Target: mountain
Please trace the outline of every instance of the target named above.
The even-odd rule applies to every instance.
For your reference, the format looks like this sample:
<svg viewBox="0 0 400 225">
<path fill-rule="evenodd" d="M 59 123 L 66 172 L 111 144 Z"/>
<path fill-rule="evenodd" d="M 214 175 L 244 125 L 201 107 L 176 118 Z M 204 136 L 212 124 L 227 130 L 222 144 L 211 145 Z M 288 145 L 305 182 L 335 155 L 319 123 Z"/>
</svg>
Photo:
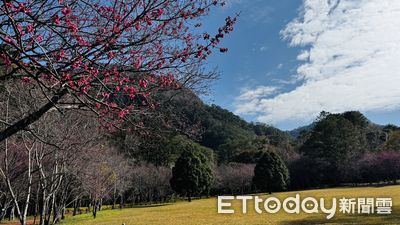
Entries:
<svg viewBox="0 0 400 225">
<path fill-rule="evenodd" d="M 131 119 L 140 121 L 146 129 L 146 132 L 139 132 L 134 134 L 130 134 L 122 131 L 113 136 L 112 143 L 129 155 L 138 160 L 142 160 L 161 165 L 170 165 L 175 156 L 169 157 L 180 153 L 164 146 L 171 146 L 171 142 L 176 142 L 177 135 L 181 141 L 185 138 L 202 146 L 210 149 L 214 152 L 216 163 L 225 163 L 238 161 L 243 162 L 253 163 L 257 160 L 252 156 L 261 151 L 273 150 L 280 154 L 284 160 L 288 160 L 294 155 L 295 139 L 291 137 L 288 133 L 271 126 L 260 123 L 249 123 L 231 112 L 216 105 L 208 105 L 202 102 L 196 94 L 189 90 L 183 89 L 183 90 L 171 92 L 166 92 L 156 97 L 159 104 L 156 110 L 150 115 Z M 243 161 L 243 155 L 251 156 L 247 161 Z"/>
<path fill-rule="evenodd" d="M 336 115 L 350 121 L 365 142 L 366 150 L 375 151 L 384 148 L 386 142 L 391 139 L 391 146 L 396 146 L 398 142 L 396 138 L 400 139 L 400 133 L 398 136 L 391 134 L 398 128 L 394 126 L 380 126 L 373 123 L 360 113 L 356 111 L 347 112 L 339 114 L 322 113 L 314 123 L 287 132 L 263 123 L 249 123 L 231 112 L 216 105 L 207 105 L 192 91 L 184 89 L 179 91 L 167 92 L 155 97 L 160 104 L 152 114 L 137 118 L 146 128 L 144 133 L 131 134 L 122 132 L 117 135 L 113 139 L 117 146 L 137 160 L 142 160 L 161 165 L 171 165 L 179 153 L 173 148 L 177 143 L 189 141 L 211 150 L 214 154 L 213 158 L 218 164 L 231 162 L 250 163 L 255 163 L 261 152 L 268 150 L 276 151 L 288 163 L 299 156 L 298 150 L 310 136 L 317 123 L 329 115 Z"/>
<path fill-rule="evenodd" d="M 300 137 L 301 134 L 307 132 L 311 131 L 314 127 L 315 126 L 315 122 L 312 123 L 308 125 L 299 127 L 289 131 L 288 132 L 292 137 L 296 139 Z"/>
</svg>

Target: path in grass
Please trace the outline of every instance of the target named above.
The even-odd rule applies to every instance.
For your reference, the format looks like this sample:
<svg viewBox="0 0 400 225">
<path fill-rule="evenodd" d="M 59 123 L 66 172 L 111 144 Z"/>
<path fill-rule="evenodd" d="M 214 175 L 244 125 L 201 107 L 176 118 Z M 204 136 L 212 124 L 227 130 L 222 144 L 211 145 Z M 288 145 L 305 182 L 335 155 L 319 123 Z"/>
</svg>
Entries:
<svg viewBox="0 0 400 225">
<path fill-rule="evenodd" d="M 217 214 L 217 202 L 216 198 L 197 200 L 190 203 L 186 202 L 182 202 L 160 206 L 152 207 L 132 208 L 120 210 L 107 210 L 99 212 L 97 218 L 93 219 L 90 214 L 81 215 L 67 218 L 61 225 L 70 225 L 74 224 L 85 225 L 120 225 L 124 223 L 127 225 L 206 225 L 210 224 L 221 225 L 246 225 L 267 224 L 290 225 L 323 224 L 400 224 L 400 186 L 389 186 L 385 187 L 342 188 L 314 190 L 297 192 L 289 192 L 273 194 L 275 196 L 282 199 L 288 196 L 293 196 L 298 192 L 302 198 L 309 197 L 314 197 L 318 199 L 324 197 L 329 203 L 332 197 L 340 198 L 345 197 L 349 198 L 356 197 L 393 197 L 393 213 L 390 215 L 344 215 L 338 212 L 334 218 L 327 221 L 324 214 L 315 214 L 311 215 L 302 213 L 298 214 L 287 214 L 283 212 L 276 214 L 258 214 L 253 210 L 252 203 L 250 205 L 248 214 L 241 214 L 239 208 L 239 204 L 233 205 L 237 213 L 228 215 Z"/>
</svg>

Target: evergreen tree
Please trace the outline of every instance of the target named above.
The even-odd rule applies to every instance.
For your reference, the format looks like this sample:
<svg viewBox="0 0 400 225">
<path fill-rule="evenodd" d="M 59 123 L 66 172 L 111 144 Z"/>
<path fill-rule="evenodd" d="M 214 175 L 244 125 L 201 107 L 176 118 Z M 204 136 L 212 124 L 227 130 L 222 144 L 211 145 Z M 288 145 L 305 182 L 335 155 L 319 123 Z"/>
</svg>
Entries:
<svg viewBox="0 0 400 225">
<path fill-rule="evenodd" d="M 318 183 L 332 185 L 336 185 L 347 180 L 352 172 L 352 163 L 362 155 L 366 148 L 366 144 L 364 132 L 359 127 L 365 126 L 364 119 L 356 113 L 349 113 L 343 114 L 329 114 L 318 121 L 313 129 L 309 138 L 299 150 L 312 160 L 316 169 L 312 175 L 316 179 L 318 179 Z"/>
<path fill-rule="evenodd" d="M 170 181 L 171 186 L 173 190 L 177 193 L 181 195 L 186 195 L 188 198 L 189 203 L 193 196 L 198 196 L 202 194 L 208 194 L 210 190 L 211 185 L 213 178 L 210 162 L 208 158 L 201 152 L 201 148 L 195 145 L 191 145 L 190 148 L 185 150 L 177 160 L 172 170 L 172 177 Z"/>
<path fill-rule="evenodd" d="M 280 157 L 275 152 L 269 151 L 263 154 L 259 160 L 255 168 L 254 172 L 253 183 L 256 187 L 258 189 L 262 191 L 267 191 L 270 193 L 273 191 L 280 191 L 284 190 L 288 187 L 289 179 L 289 174 L 288 170 L 286 166 Z"/>
<path fill-rule="evenodd" d="M 391 131 L 388 136 L 388 140 L 386 142 L 384 148 L 385 150 L 396 151 L 400 151 L 400 131 L 398 130 L 394 130 L 396 131 Z"/>
</svg>

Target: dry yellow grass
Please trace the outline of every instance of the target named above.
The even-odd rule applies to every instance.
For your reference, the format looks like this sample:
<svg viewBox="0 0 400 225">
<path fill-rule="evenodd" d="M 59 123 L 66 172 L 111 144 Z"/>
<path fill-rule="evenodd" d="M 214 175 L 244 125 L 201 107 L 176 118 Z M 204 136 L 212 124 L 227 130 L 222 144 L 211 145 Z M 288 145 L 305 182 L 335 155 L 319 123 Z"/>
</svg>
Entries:
<svg viewBox="0 0 400 225">
<path fill-rule="evenodd" d="M 389 197 L 393 198 L 393 213 L 390 215 L 347 215 L 337 212 L 334 218 L 330 220 L 325 219 L 326 214 L 287 214 L 282 210 L 277 214 L 269 214 L 265 212 L 262 214 L 257 214 L 249 204 L 249 211 L 246 215 L 241 213 L 239 204 L 233 204 L 236 210 L 235 214 L 223 215 L 217 213 L 217 199 L 215 198 L 196 200 L 190 203 L 186 202 L 181 202 L 159 206 L 136 208 L 132 208 L 120 210 L 107 210 L 99 212 L 97 219 L 92 219 L 90 214 L 81 215 L 67 218 L 62 224 L 65 225 L 77 224 L 84 225 L 120 225 L 124 223 L 127 225 L 212 225 L 265 225 L 269 224 L 288 225 L 325 224 L 331 225 L 336 224 L 400 224 L 400 186 L 388 186 L 384 187 L 339 188 L 292 192 L 285 192 L 272 194 L 281 199 L 289 196 L 293 196 L 298 192 L 302 198 L 308 197 L 325 198 L 329 203 L 332 197 L 340 198 L 345 197 L 349 198 L 366 197 Z"/>
</svg>

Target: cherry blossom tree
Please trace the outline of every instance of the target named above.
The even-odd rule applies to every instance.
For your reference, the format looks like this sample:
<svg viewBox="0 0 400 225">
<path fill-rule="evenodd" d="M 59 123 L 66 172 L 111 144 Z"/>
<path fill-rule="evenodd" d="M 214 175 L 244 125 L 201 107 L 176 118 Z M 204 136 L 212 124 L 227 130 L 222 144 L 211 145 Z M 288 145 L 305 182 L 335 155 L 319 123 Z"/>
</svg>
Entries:
<svg viewBox="0 0 400 225">
<path fill-rule="evenodd" d="M 232 31 L 236 18 L 228 17 L 222 27 L 213 35 L 203 32 L 200 19 L 209 13 L 211 7 L 224 5 L 223 0 L 115 0 L 111 1 L 91 0 L 29 0 L 25 1 L 3 0 L 0 4 L 0 84 L 6 82 L 25 82 L 38 86 L 46 97 L 47 102 L 24 116 L 8 123 L 6 128 L 0 132 L 0 142 L 20 131 L 26 129 L 51 109 L 83 109 L 93 111 L 100 119 L 101 124 L 109 128 L 115 128 L 126 120 L 128 114 L 138 115 L 158 105 L 152 99 L 153 94 L 164 90 L 198 83 L 210 77 L 202 69 L 203 62 L 215 49 L 225 53 L 227 49 L 218 46 L 224 36 Z"/>
<path fill-rule="evenodd" d="M 83 154 L 94 145 L 105 142 L 95 119 L 83 112 L 76 113 L 65 109 L 62 115 L 55 110 L 51 110 L 30 126 L 28 130 L 24 130 L 0 143 L 0 189 L 0 194 L 5 192 L 5 198 L 1 204 L 5 214 L 12 218 L 15 214 L 23 225 L 27 223 L 27 216 L 34 216 L 34 220 L 38 219 L 39 224 L 47 224 L 59 222 L 67 204 L 80 196 L 69 186 L 72 181 L 77 180 L 79 173 L 86 164 L 81 159 Z M 32 84 L 15 83 L 4 85 L 0 91 L 0 110 L 0 118 L 4 118 L 5 123 L 0 125 L 0 127 L 6 126 L 7 122 L 24 115 L 28 108 L 36 109 L 35 105 L 43 101 L 40 89 Z M 78 183 L 74 189 L 81 189 Z"/>
<path fill-rule="evenodd" d="M 251 164 L 232 163 L 227 165 L 225 164 L 219 166 L 214 169 L 216 178 L 213 187 L 216 191 L 226 194 L 242 194 L 249 193 L 252 189 L 252 179 L 254 175 L 254 171 L 255 165 Z"/>
</svg>

